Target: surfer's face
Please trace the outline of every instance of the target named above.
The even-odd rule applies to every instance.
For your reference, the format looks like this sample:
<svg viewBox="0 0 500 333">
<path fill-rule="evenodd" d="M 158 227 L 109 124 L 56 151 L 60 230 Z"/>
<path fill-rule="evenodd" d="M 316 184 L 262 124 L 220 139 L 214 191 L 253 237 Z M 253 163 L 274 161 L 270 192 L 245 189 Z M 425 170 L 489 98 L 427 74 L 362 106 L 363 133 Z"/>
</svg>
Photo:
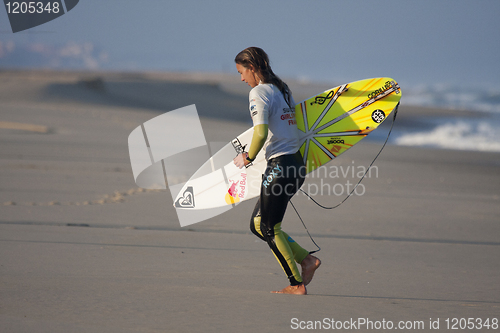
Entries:
<svg viewBox="0 0 500 333">
<path fill-rule="evenodd" d="M 241 76 L 241 81 L 243 81 L 247 83 L 252 88 L 258 85 L 260 80 L 259 81 L 258 77 L 253 69 L 249 68 L 247 68 L 239 64 L 236 64 L 236 68 L 238 72 Z"/>
</svg>

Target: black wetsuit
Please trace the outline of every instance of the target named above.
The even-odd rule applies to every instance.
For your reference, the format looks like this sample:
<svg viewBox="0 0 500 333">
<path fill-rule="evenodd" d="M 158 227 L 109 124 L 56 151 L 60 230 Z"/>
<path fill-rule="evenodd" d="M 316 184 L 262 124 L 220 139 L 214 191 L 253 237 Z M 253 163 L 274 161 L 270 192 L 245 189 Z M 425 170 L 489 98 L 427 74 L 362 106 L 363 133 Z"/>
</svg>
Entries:
<svg viewBox="0 0 500 333">
<path fill-rule="evenodd" d="M 268 161 L 267 167 L 262 179 L 260 199 L 258 200 L 251 218 L 250 228 L 253 233 L 262 240 L 266 241 L 280 263 L 288 278 L 291 285 L 297 285 L 301 283 L 302 279 L 295 263 L 295 261 L 299 263 L 308 255 L 308 251 L 302 248 L 287 234 L 281 230 L 281 224 L 289 201 L 302 185 L 304 181 L 305 173 L 305 168 L 301 154 L 298 152 L 294 154 L 283 155 L 273 158 Z"/>
</svg>

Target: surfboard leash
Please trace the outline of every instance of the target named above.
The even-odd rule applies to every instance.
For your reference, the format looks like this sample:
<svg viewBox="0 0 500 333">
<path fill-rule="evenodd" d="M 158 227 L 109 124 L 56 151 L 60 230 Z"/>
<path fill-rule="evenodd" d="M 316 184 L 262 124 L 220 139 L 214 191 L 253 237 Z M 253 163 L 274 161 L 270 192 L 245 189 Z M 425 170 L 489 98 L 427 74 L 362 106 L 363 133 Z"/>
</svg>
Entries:
<svg viewBox="0 0 500 333">
<path fill-rule="evenodd" d="M 312 198 L 310 194 L 301 189 L 298 189 L 312 200 L 315 204 L 324 209 L 334 209 L 338 207 L 344 203 L 349 197 L 351 197 L 355 190 L 360 184 L 365 177 L 368 172 L 385 147 L 392 132 L 398 110 L 400 104 L 399 101 L 394 109 L 392 123 L 389 131 L 383 145 L 377 154 L 368 167 L 365 172 L 356 185 L 346 197 L 338 204 L 334 206 L 330 207 L 322 205 Z M 314 251 L 308 253 L 312 254 L 320 251 L 321 249 L 314 240 L 297 210 L 293 204 L 291 200 L 289 201 L 303 225 L 312 242 L 313 242 L 318 249 Z"/>
<path fill-rule="evenodd" d="M 298 217 L 302 223 L 305 229 L 311 240 L 318 249 L 313 251 L 309 251 L 309 254 L 312 254 L 320 251 L 321 249 L 317 243 L 314 240 L 305 224 L 297 210 L 294 205 L 292 201 L 291 200 L 289 201 L 296 213 Z"/>
</svg>

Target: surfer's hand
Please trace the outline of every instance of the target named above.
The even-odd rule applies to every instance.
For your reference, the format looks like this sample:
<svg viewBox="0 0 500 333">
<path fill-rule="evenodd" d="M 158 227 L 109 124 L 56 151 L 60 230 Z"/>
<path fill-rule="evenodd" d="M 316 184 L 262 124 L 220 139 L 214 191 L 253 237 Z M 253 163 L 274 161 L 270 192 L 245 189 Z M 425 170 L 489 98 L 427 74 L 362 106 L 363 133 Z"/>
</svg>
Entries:
<svg viewBox="0 0 500 333">
<path fill-rule="evenodd" d="M 233 161 L 236 166 L 241 169 L 242 168 L 251 162 L 246 159 L 248 155 L 245 151 L 244 153 L 240 154 L 239 155 L 235 157 Z"/>
</svg>

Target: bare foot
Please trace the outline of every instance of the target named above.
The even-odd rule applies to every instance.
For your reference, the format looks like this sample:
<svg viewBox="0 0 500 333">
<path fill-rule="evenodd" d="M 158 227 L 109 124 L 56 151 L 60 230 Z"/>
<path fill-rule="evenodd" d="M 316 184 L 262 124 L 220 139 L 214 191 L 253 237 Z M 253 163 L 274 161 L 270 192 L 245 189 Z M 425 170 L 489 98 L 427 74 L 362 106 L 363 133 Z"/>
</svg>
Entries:
<svg viewBox="0 0 500 333">
<path fill-rule="evenodd" d="M 301 295 L 306 295 L 307 293 L 307 291 L 305 286 L 302 282 L 301 284 L 294 286 L 290 285 L 283 289 L 279 291 L 272 291 L 272 293 L 290 294 Z"/>
<path fill-rule="evenodd" d="M 309 254 L 300 264 L 301 264 L 302 272 L 302 277 L 304 285 L 308 285 L 311 281 L 317 268 L 321 265 L 321 261 L 316 257 Z"/>
</svg>

